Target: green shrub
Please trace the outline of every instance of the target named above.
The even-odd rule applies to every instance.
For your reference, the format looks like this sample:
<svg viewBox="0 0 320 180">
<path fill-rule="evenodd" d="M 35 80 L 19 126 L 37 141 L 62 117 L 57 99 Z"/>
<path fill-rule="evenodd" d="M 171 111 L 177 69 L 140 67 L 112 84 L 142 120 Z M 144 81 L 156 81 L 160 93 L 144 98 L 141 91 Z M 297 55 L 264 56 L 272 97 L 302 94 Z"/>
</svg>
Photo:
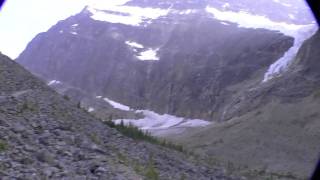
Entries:
<svg viewBox="0 0 320 180">
<path fill-rule="evenodd" d="M 34 112 L 38 110 L 39 108 L 38 104 L 37 104 L 33 102 L 31 102 L 25 101 L 22 105 L 20 109 L 20 111 L 21 113 L 26 111 L 30 111 Z"/>
<path fill-rule="evenodd" d="M 180 180 L 186 180 L 187 179 L 185 174 L 183 172 L 180 177 Z"/>
<path fill-rule="evenodd" d="M 89 135 L 91 139 L 94 143 L 99 145 L 100 143 L 101 145 L 101 141 L 100 138 L 96 135 L 98 134 L 93 133 Z"/>
<path fill-rule="evenodd" d="M 146 170 L 145 176 L 147 180 L 158 180 L 159 178 L 159 174 L 154 166 L 152 162 L 149 162 L 147 167 Z"/>
<path fill-rule="evenodd" d="M 1 140 L 0 141 L 0 152 L 6 151 L 8 146 L 7 143 Z"/>
<path fill-rule="evenodd" d="M 109 127 L 117 129 L 119 132 L 126 136 L 136 140 L 141 140 L 149 142 L 153 144 L 155 144 L 163 146 L 168 148 L 173 149 L 180 152 L 184 152 L 184 149 L 182 145 L 178 145 L 167 141 L 165 140 L 161 140 L 157 138 L 152 136 L 149 132 L 145 132 L 132 125 L 133 124 L 126 125 L 122 122 L 119 124 L 115 124 L 115 123 L 111 121 L 107 121 L 105 122 Z"/>
</svg>

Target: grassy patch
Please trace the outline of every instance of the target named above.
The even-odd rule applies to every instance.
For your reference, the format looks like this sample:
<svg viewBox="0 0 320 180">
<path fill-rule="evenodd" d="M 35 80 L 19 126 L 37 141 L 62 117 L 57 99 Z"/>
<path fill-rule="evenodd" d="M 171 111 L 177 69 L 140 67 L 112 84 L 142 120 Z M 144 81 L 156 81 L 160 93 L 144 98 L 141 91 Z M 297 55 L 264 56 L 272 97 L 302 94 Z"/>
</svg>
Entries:
<svg viewBox="0 0 320 180">
<path fill-rule="evenodd" d="M 0 152 L 6 151 L 8 147 L 7 143 L 1 140 L 0 141 Z"/>
<path fill-rule="evenodd" d="M 170 142 L 153 137 L 150 133 L 146 132 L 145 132 L 130 124 L 131 125 L 124 125 L 123 121 L 119 124 L 118 125 L 111 121 L 106 121 L 108 122 L 105 122 L 109 127 L 117 129 L 119 132 L 126 136 L 136 140 L 140 140 L 150 142 L 150 143 L 159 145 L 175 150 L 180 152 L 184 152 L 184 149 L 182 145 L 178 145 Z"/>
<path fill-rule="evenodd" d="M 101 142 L 101 139 L 96 135 L 98 134 L 93 133 L 89 135 L 89 136 L 94 143 L 99 145 L 103 144 Z"/>
<path fill-rule="evenodd" d="M 22 113 L 26 111 L 36 112 L 39 108 L 38 104 L 37 104 L 33 102 L 29 102 L 25 101 L 20 107 L 20 113 Z"/>
<path fill-rule="evenodd" d="M 154 164 L 149 164 L 147 167 L 145 175 L 146 179 L 151 180 L 158 180 L 159 178 L 159 174 L 156 169 L 153 165 Z"/>
</svg>

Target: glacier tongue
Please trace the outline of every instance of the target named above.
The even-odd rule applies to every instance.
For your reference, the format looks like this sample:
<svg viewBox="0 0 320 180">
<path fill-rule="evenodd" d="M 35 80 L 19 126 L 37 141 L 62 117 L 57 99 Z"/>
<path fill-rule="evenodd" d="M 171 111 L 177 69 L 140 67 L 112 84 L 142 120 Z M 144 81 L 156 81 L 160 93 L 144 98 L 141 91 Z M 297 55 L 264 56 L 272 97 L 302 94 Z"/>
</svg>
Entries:
<svg viewBox="0 0 320 180">
<path fill-rule="evenodd" d="M 212 14 L 216 19 L 223 21 L 228 21 L 236 24 L 240 27 L 249 28 L 262 28 L 280 32 L 286 35 L 294 38 L 294 44 L 285 54 L 285 55 L 271 65 L 267 71 L 264 76 L 263 82 L 266 82 L 271 79 L 277 76 L 281 75 L 281 73 L 285 72 L 294 59 L 299 49 L 305 40 L 312 36 L 316 32 L 317 28 L 317 24 L 302 25 L 290 24 L 283 22 L 276 22 L 271 20 L 264 16 L 255 15 L 245 12 L 222 11 L 217 9 L 213 7 L 208 6 L 206 9 L 207 12 Z"/>
<path fill-rule="evenodd" d="M 115 124 L 125 123 L 123 124 L 128 125 L 132 124 L 142 130 L 147 131 L 157 136 L 165 136 L 182 132 L 189 128 L 196 127 L 204 127 L 213 123 L 211 122 L 199 119 L 189 119 L 181 117 L 177 117 L 172 115 L 166 114 L 161 115 L 155 112 L 148 110 L 134 110 L 128 106 L 122 104 L 109 99 L 110 98 L 103 98 L 107 102 L 115 108 L 125 111 L 133 111 L 136 113 L 140 113 L 144 115 L 144 118 L 140 119 L 120 119 L 114 120 Z M 103 96 L 96 96 L 100 99 Z"/>
<path fill-rule="evenodd" d="M 314 24 L 311 25 L 303 27 L 298 30 L 294 32 L 293 37 L 295 38 L 294 43 L 294 45 L 285 53 L 283 57 L 282 57 L 271 65 L 267 71 L 264 76 L 263 82 L 268 82 L 266 81 L 270 80 L 275 77 L 279 76 L 288 69 L 289 65 L 294 61 L 295 57 L 298 52 L 304 41 L 312 36 L 317 30 L 317 26 Z"/>
</svg>

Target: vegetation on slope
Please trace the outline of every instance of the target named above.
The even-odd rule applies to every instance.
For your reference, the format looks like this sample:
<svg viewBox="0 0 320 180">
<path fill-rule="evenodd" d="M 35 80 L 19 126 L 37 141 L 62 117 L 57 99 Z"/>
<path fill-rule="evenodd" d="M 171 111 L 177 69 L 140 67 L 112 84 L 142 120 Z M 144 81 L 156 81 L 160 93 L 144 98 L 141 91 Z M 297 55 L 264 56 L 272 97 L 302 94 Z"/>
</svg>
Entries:
<svg viewBox="0 0 320 180">
<path fill-rule="evenodd" d="M 105 122 L 109 127 L 117 129 L 119 132 L 126 136 L 136 140 L 140 140 L 149 142 L 153 144 L 160 145 L 168 148 L 173 149 L 180 152 L 185 152 L 185 151 L 182 145 L 175 144 L 171 142 L 169 142 L 163 139 L 159 139 L 155 137 L 152 136 L 149 132 L 145 132 L 132 125 L 133 124 L 125 125 L 122 121 L 120 124 L 116 124 L 112 121 L 107 121 Z"/>
</svg>

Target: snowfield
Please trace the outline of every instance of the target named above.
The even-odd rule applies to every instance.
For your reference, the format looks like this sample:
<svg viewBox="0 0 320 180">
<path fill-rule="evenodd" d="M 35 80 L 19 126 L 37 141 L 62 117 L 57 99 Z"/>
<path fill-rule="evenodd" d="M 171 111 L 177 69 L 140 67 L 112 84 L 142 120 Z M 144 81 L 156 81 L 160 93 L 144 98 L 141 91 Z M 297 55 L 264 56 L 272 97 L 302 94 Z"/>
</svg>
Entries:
<svg viewBox="0 0 320 180">
<path fill-rule="evenodd" d="M 144 115 L 144 118 L 140 119 L 120 119 L 114 120 L 115 124 L 120 124 L 122 121 L 126 125 L 130 124 L 135 126 L 142 130 L 150 132 L 154 135 L 161 136 L 165 136 L 171 134 L 183 132 L 189 128 L 199 128 L 207 126 L 213 123 L 208 121 L 197 119 L 189 119 L 175 116 L 167 114 L 162 115 L 152 111 L 148 110 L 134 110 L 128 106 L 122 104 L 111 100 L 108 98 L 104 98 L 105 102 L 106 101 L 115 108 L 126 111 L 133 111 L 136 113 L 140 113 Z"/>
<path fill-rule="evenodd" d="M 147 20 L 154 19 L 158 19 L 159 17 L 167 15 L 169 13 L 169 9 L 167 10 L 155 8 L 144 8 L 129 6 L 107 6 L 103 7 L 99 6 L 92 6 L 92 5 L 88 7 L 88 9 L 91 13 L 91 18 L 98 21 L 104 21 L 112 23 L 117 23 L 134 26 L 141 26 L 139 25 Z M 109 13 L 108 11 L 114 12 L 116 13 Z"/>
</svg>

